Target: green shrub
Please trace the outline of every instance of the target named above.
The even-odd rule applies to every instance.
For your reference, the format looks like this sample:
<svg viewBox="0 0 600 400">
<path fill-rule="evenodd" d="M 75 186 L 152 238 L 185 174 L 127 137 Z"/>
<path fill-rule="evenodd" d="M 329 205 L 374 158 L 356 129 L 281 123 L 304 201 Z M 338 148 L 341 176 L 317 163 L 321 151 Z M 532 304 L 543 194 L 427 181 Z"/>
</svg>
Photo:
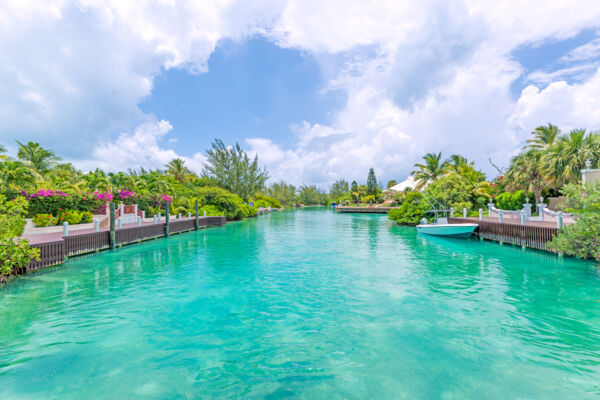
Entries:
<svg viewBox="0 0 600 400">
<path fill-rule="evenodd" d="M 562 228 L 557 236 L 550 242 L 546 246 L 553 251 L 583 258 L 592 258 L 600 261 L 600 213 L 582 213 L 579 217 L 575 224 L 567 225 Z"/>
<path fill-rule="evenodd" d="M 393 209 L 388 212 L 388 218 L 395 221 L 400 224 L 407 225 L 416 225 L 420 223 L 421 219 L 425 217 L 425 212 L 427 209 L 427 205 L 423 198 L 421 193 L 417 192 L 410 192 L 405 195 L 404 201 L 398 209 Z"/>
<path fill-rule="evenodd" d="M 79 223 L 91 223 L 93 220 L 93 215 L 91 212 L 87 211 L 84 211 L 80 213 L 81 217 L 81 222 Z"/>
<path fill-rule="evenodd" d="M 204 215 L 204 212 L 206 212 L 206 216 L 223 216 L 225 215 L 224 211 L 223 211 L 216 206 L 212 205 L 206 205 L 199 208 L 199 215 L 202 216 Z"/>
<path fill-rule="evenodd" d="M 254 207 L 257 208 L 266 208 L 270 206 L 270 203 L 267 202 L 263 200 L 255 200 L 254 203 Z"/>
<path fill-rule="evenodd" d="M 223 211 L 227 219 L 234 220 L 242 219 L 244 217 L 244 213 L 241 207 L 245 204 L 240 197 L 224 189 L 216 187 L 203 187 L 196 189 L 195 193 L 199 201 L 202 206 L 213 205 Z"/>
<path fill-rule="evenodd" d="M 71 225 L 74 225 L 80 223 L 82 219 L 82 215 L 78 212 L 73 210 L 60 210 L 55 220 L 55 225 L 61 225 L 65 222 L 67 222 Z"/>
<path fill-rule="evenodd" d="M 282 208 L 280 201 L 273 197 L 261 194 L 259 194 L 255 196 L 255 207 L 259 207 L 256 204 L 259 201 L 261 201 L 268 205 L 265 206 L 259 206 L 262 207 L 266 207 L 270 206 L 273 208 Z"/>
<path fill-rule="evenodd" d="M 528 197 L 530 202 L 531 203 L 535 203 L 535 199 L 532 194 L 526 195 L 522 190 L 518 190 L 513 192 L 506 192 L 502 193 L 495 197 L 494 201 L 498 209 L 507 210 L 519 210 L 523 209 L 523 205 Z"/>
<path fill-rule="evenodd" d="M 25 267 L 29 262 L 35 259 L 39 260 L 39 249 L 29 247 L 29 241 L 17 238 L 22 234 L 25 223 L 25 217 L 27 214 L 28 201 L 24 198 L 19 196 L 11 201 L 7 201 L 5 196 L 0 195 L 0 282 L 6 281 L 6 277 L 14 273 L 17 269 Z"/>
<path fill-rule="evenodd" d="M 54 223 L 54 217 L 50 214 L 38 214 L 34 216 L 32 220 L 33 224 L 37 227 L 45 227 L 50 225 Z"/>
<path fill-rule="evenodd" d="M 243 204 L 242 207 L 242 211 L 244 215 L 245 218 L 252 217 L 256 216 L 256 214 L 258 211 L 258 209 L 254 207 L 250 206 L 246 204 Z"/>
</svg>

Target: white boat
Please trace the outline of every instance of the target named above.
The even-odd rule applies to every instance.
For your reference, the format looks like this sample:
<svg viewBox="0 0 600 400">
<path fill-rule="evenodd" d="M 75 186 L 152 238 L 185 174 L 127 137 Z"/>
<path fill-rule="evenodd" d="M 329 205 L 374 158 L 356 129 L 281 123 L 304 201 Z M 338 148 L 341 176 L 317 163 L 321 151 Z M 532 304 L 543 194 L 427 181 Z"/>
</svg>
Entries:
<svg viewBox="0 0 600 400">
<path fill-rule="evenodd" d="M 463 224 L 435 223 L 437 224 L 422 224 L 416 226 L 418 233 L 427 234 L 427 235 L 448 237 L 457 238 L 469 238 L 478 226 L 478 224 L 473 224 L 469 223 Z"/>
</svg>

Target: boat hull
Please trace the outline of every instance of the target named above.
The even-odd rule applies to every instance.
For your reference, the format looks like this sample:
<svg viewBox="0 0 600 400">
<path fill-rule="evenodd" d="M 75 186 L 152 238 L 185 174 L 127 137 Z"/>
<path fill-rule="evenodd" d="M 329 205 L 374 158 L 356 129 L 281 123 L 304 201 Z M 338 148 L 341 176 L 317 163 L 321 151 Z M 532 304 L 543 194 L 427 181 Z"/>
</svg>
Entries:
<svg viewBox="0 0 600 400">
<path fill-rule="evenodd" d="M 470 237 L 474 231 L 478 226 L 477 224 L 441 224 L 437 225 L 433 224 L 431 225 L 420 225 L 416 226 L 418 234 L 419 233 L 435 236 L 455 238 L 460 238 L 465 239 Z"/>
</svg>

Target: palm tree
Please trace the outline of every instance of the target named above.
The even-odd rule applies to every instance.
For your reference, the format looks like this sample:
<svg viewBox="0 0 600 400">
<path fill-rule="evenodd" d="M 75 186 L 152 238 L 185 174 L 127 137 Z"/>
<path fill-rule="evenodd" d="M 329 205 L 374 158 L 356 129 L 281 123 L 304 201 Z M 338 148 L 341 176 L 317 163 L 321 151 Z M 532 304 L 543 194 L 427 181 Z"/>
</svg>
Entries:
<svg viewBox="0 0 600 400">
<path fill-rule="evenodd" d="M 19 161 L 9 161 L 0 162 L 0 181 L 5 191 L 12 188 L 27 189 L 31 189 L 35 188 L 35 177 L 33 171 L 23 163 Z"/>
<path fill-rule="evenodd" d="M 504 177 L 508 189 L 517 190 L 532 191 L 539 203 L 541 200 L 541 192 L 547 185 L 547 180 L 542 172 L 541 161 L 543 155 L 542 151 L 535 149 L 531 149 L 516 156 L 511 160 L 511 164 Z"/>
<path fill-rule="evenodd" d="M 574 129 L 567 134 L 559 137 L 553 145 L 548 148 L 541 160 L 543 171 L 552 182 L 555 185 L 559 186 L 568 183 L 577 183 L 581 181 L 581 171 L 585 166 L 586 160 L 590 160 L 593 165 L 597 165 L 600 160 L 600 135 L 597 133 L 587 133 L 585 129 Z"/>
<path fill-rule="evenodd" d="M 165 167 L 167 167 L 167 174 L 171 176 L 177 180 L 182 183 L 187 180 L 191 172 L 185 165 L 185 161 L 179 158 L 177 158 L 170 161 Z"/>
<path fill-rule="evenodd" d="M 0 145 L 0 160 L 3 160 L 7 159 L 7 156 L 2 153 L 5 153 L 6 152 L 6 148 L 4 146 Z"/>
<path fill-rule="evenodd" d="M 436 180 L 446 173 L 447 161 L 442 162 L 442 152 L 438 153 L 428 153 L 423 158 L 426 163 L 417 163 L 414 165 L 417 169 L 411 172 L 417 182 L 415 189 L 419 190 L 427 184 Z"/>
<path fill-rule="evenodd" d="M 556 126 L 549 123 L 547 126 L 539 126 L 532 132 L 533 138 L 527 140 L 528 146 L 530 148 L 542 149 L 546 149 L 553 145 L 560 134 L 560 129 Z"/>
<path fill-rule="evenodd" d="M 19 146 L 18 155 L 17 153 L 18 158 L 22 160 L 39 175 L 42 175 L 48 171 L 60 158 L 56 156 L 53 152 L 42 147 L 38 143 L 30 141 L 26 144 L 16 141 Z"/>
</svg>

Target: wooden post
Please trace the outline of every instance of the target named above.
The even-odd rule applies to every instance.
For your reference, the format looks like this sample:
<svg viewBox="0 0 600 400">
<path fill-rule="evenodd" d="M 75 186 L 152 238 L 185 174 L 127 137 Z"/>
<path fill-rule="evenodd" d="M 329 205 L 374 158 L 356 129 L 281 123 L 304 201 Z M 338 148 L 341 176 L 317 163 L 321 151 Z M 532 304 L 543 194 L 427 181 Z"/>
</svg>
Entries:
<svg viewBox="0 0 600 400">
<path fill-rule="evenodd" d="M 199 230 L 199 203 L 197 199 L 195 201 L 195 229 L 198 230 Z"/>
<path fill-rule="evenodd" d="M 110 248 L 113 249 L 115 248 L 116 240 L 115 241 L 116 236 L 115 231 L 115 203 L 111 201 L 110 206 Z"/>
<path fill-rule="evenodd" d="M 165 227 L 165 237 L 169 237 L 170 235 L 169 229 L 170 217 L 170 203 L 168 202 L 166 202 L 165 208 L 166 206 L 165 217 L 166 222 Z"/>
</svg>

